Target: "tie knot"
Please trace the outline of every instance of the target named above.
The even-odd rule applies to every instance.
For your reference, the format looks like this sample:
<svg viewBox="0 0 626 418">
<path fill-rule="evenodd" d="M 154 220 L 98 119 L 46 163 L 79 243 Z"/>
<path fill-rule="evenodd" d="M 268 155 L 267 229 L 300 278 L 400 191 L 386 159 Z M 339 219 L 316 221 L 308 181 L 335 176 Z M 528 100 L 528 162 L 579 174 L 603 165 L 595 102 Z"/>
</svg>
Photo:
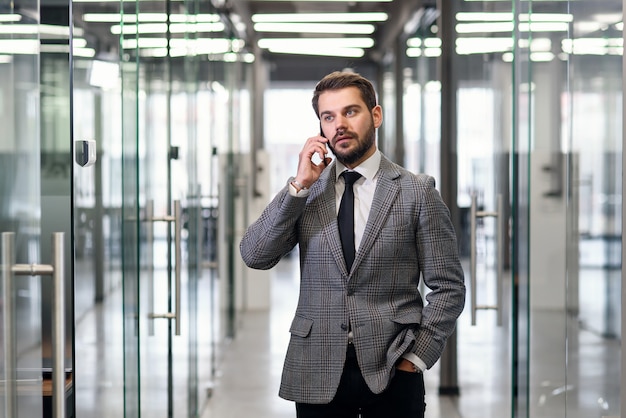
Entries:
<svg viewBox="0 0 626 418">
<path fill-rule="evenodd" d="M 340 174 L 344 177 L 345 184 L 348 185 L 353 185 L 361 176 L 361 174 L 357 172 L 353 171 L 345 171 Z"/>
</svg>

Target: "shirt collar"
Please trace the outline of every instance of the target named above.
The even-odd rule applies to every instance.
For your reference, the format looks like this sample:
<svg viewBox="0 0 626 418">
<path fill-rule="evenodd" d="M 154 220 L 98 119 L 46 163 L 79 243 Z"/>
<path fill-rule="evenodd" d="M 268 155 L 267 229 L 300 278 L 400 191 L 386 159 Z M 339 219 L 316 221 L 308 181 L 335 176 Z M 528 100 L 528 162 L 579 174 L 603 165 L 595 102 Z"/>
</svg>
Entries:
<svg viewBox="0 0 626 418">
<path fill-rule="evenodd" d="M 365 179 L 370 180 L 374 178 L 379 169 L 381 161 L 381 152 L 377 149 L 375 153 L 362 163 L 353 170 L 361 174 Z M 338 179 L 342 172 L 348 170 L 348 168 L 338 161 L 336 163 L 336 180 Z"/>
</svg>

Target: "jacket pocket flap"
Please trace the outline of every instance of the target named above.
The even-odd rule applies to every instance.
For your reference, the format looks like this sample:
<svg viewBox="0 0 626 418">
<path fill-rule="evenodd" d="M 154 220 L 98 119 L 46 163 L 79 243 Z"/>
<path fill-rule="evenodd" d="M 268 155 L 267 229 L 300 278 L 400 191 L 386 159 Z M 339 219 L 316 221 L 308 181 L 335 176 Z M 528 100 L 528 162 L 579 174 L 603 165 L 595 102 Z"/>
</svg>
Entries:
<svg viewBox="0 0 626 418">
<path fill-rule="evenodd" d="M 400 324 L 420 324 L 421 320 L 421 312 L 412 311 L 410 312 L 406 312 L 400 316 L 397 317 L 393 319 L 393 322 Z"/>
<path fill-rule="evenodd" d="M 290 329 L 290 333 L 297 336 L 302 337 L 307 337 L 311 330 L 313 324 L 313 320 L 311 319 L 299 316 L 295 316 L 292 322 Z"/>
</svg>

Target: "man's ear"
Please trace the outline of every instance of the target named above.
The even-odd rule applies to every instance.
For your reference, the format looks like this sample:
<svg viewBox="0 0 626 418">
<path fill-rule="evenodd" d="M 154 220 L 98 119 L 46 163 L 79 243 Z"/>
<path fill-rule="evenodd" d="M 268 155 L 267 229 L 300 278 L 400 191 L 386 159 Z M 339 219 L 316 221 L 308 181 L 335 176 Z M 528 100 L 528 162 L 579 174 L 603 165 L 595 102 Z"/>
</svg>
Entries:
<svg viewBox="0 0 626 418">
<path fill-rule="evenodd" d="M 379 128 L 381 126 L 383 119 L 383 115 L 382 108 L 380 105 L 376 105 L 371 111 L 375 129 L 376 128 Z"/>
</svg>

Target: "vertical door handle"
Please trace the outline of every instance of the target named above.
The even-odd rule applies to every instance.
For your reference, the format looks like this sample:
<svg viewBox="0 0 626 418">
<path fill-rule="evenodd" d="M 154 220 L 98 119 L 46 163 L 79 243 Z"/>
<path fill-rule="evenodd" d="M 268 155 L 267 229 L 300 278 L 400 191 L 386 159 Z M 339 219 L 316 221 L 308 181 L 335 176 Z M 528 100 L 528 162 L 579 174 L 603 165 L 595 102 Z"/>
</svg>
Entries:
<svg viewBox="0 0 626 418">
<path fill-rule="evenodd" d="M 149 223 L 146 233 L 147 271 L 148 277 L 146 282 L 148 298 L 147 303 L 147 311 L 151 313 L 154 312 L 154 255 L 153 251 L 154 245 L 154 224 L 153 220 L 154 214 L 154 200 L 148 200 L 146 203 L 145 218 Z M 155 330 L 154 321 L 148 321 L 148 335 L 153 337 Z"/>
<path fill-rule="evenodd" d="M 162 314 L 152 313 L 149 314 L 149 318 L 153 319 L 160 318 L 174 319 L 176 321 L 175 330 L 175 335 L 181 335 L 181 284 L 182 242 L 182 210 L 180 200 L 174 200 L 174 216 L 152 217 L 147 220 L 151 222 L 165 221 L 163 222 L 173 222 L 175 230 L 174 240 L 175 250 L 175 303 L 174 312 L 170 312 Z"/>
<path fill-rule="evenodd" d="M 503 207 L 503 197 L 500 193 L 497 198 L 497 209 L 495 212 L 477 211 L 477 199 L 474 193 L 471 200 L 470 225 L 471 232 L 470 241 L 471 247 L 470 251 L 471 297 L 471 324 L 476 326 L 476 314 L 478 310 L 496 310 L 497 314 L 497 325 L 501 327 L 503 312 L 502 308 L 503 296 L 503 277 L 504 255 L 504 230 Z M 494 217 L 496 220 L 496 250 L 497 254 L 496 265 L 496 305 L 477 305 L 477 281 L 476 277 L 477 273 L 477 218 Z"/>
<path fill-rule="evenodd" d="M 13 288 L 14 276 L 52 276 L 53 282 L 53 327 L 52 331 L 53 359 L 52 381 L 53 397 L 53 418 L 65 418 L 66 414 L 65 391 L 65 316 L 64 253 L 64 232 L 52 233 L 52 252 L 53 264 L 49 265 L 29 264 L 15 264 L 14 233 L 5 231 L 2 235 L 2 250 L 1 265 L 5 299 L 3 312 L 5 340 L 6 344 L 4 356 L 5 374 L 5 416 L 9 418 L 17 417 L 17 379 L 15 341 Z"/>
</svg>

